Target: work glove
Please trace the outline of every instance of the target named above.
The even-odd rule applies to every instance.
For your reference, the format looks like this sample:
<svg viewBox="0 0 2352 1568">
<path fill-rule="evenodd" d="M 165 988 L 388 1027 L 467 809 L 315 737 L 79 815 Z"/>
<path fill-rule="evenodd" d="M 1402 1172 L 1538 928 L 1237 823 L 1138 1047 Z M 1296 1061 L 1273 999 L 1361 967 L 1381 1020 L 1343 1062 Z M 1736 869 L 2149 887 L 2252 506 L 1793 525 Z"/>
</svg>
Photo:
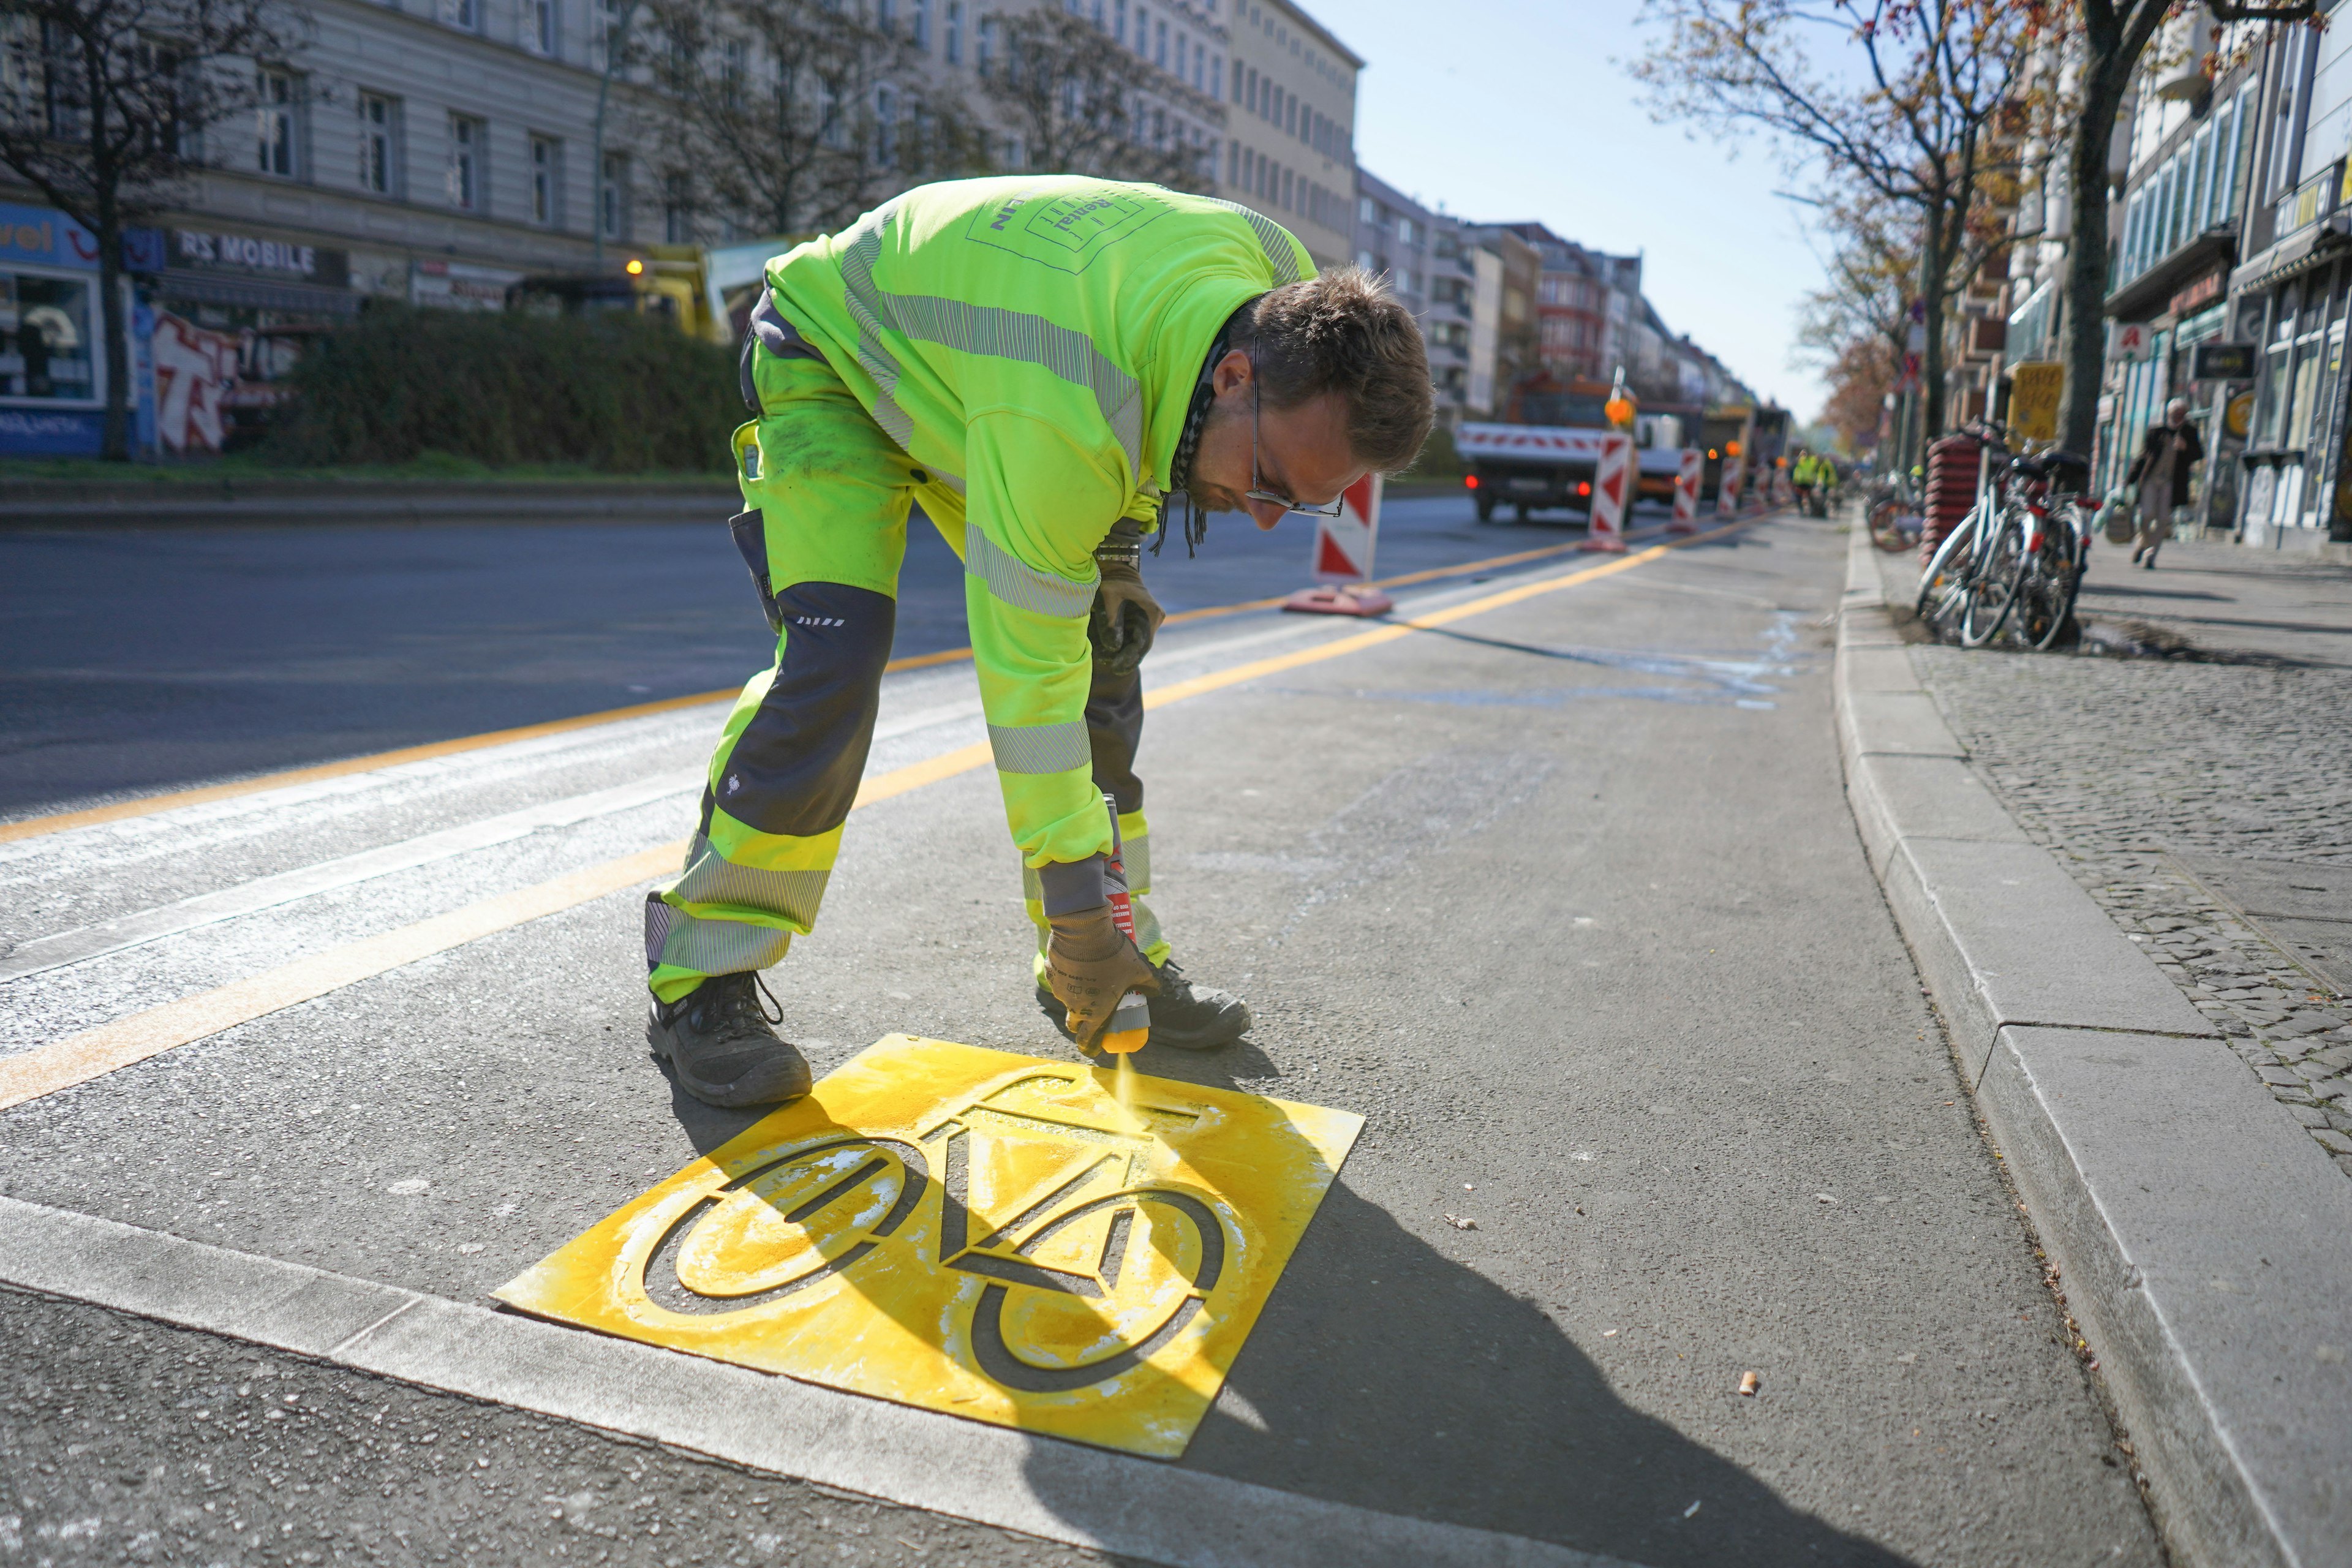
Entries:
<svg viewBox="0 0 2352 1568">
<path fill-rule="evenodd" d="M 1049 990 L 1066 1006 L 1069 1029 L 1083 1048 L 1094 1050 L 1122 997 L 1131 990 L 1157 995 L 1160 986 L 1156 973 L 1133 943 L 1117 926 L 1108 904 L 1048 917 L 1050 931 L 1046 954 L 1046 980 Z"/>
<path fill-rule="evenodd" d="M 1132 520 L 1121 519 L 1094 554 L 1101 582 L 1089 620 L 1088 634 L 1098 667 L 1114 675 L 1132 675 L 1150 647 L 1166 615 L 1143 584 L 1139 567 L 1141 531 Z"/>
</svg>

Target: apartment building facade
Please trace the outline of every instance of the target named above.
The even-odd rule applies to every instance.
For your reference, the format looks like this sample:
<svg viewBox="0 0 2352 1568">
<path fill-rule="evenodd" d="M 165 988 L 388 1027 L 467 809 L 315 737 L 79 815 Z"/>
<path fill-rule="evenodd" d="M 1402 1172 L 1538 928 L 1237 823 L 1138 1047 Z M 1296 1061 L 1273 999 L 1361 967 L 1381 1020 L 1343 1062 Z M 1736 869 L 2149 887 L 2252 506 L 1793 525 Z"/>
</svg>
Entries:
<svg viewBox="0 0 2352 1568">
<path fill-rule="evenodd" d="M 1354 132 L 1358 76 L 1365 63 L 1325 27 L 1290 0 L 1213 0 L 1230 7 L 1226 145 L 1217 195 L 1251 205 L 1292 230 L 1322 267 L 1346 261 L 1355 254 L 1355 187 Z"/>
</svg>

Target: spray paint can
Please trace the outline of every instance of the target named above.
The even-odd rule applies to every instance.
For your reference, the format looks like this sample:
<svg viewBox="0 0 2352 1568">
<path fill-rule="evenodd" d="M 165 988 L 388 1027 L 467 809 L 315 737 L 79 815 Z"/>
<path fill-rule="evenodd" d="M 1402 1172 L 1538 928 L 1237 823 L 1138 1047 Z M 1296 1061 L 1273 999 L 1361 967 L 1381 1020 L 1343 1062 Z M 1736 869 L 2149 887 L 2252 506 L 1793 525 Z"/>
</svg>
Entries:
<svg viewBox="0 0 2352 1568">
<path fill-rule="evenodd" d="M 1108 899 L 1116 927 L 1131 943 L 1137 941 L 1131 900 L 1124 871 L 1118 808 L 1112 796 L 1106 793 L 1103 797 L 1110 818 L 1111 846 L 1105 864 Z M 1099 1043 L 1102 1050 L 1116 1055 L 1129 1055 L 1145 1045 L 1150 1026 L 1147 996 L 1141 992 L 1130 991 L 1121 999 Z"/>
</svg>

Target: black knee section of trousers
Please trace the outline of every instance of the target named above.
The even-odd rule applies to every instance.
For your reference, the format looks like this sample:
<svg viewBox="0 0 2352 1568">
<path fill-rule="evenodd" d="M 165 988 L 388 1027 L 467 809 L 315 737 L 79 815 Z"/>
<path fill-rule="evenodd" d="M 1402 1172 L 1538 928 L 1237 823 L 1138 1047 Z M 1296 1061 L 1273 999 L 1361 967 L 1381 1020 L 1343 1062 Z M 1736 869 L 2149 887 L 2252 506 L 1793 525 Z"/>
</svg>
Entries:
<svg viewBox="0 0 2352 1568">
<path fill-rule="evenodd" d="M 1133 769 L 1144 715 L 1139 671 L 1110 673 L 1098 659 L 1095 665 L 1084 719 L 1087 727 L 1096 787 L 1111 794 L 1118 810 L 1124 814 L 1142 810 L 1144 786 Z"/>
<path fill-rule="evenodd" d="M 782 646 L 778 666 L 765 698 L 729 753 L 725 773 L 704 794 L 701 829 L 708 836 L 714 808 L 761 833 L 814 837 L 841 825 L 852 807 L 866 762 L 877 714 L 879 684 L 894 639 L 896 602 L 887 595 L 839 584 L 809 582 L 784 588 L 774 598 L 782 619 Z"/>
</svg>

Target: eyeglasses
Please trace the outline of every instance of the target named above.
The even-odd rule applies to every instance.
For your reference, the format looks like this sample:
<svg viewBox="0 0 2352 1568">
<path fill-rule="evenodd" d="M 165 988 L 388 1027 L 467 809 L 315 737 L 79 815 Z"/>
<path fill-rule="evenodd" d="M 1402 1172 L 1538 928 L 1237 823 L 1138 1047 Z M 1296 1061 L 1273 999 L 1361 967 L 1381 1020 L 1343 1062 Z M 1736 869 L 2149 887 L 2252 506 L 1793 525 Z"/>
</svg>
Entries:
<svg viewBox="0 0 2352 1568">
<path fill-rule="evenodd" d="M 1259 417 L 1262 411 L 1262 395 L 1257 383 L 1254 379 L 1253 444 L 1252 488 L 1245 491 L 1245 499 L 1277 506 L 1289 512 L 1325 518 L 1336 518 L 1344 514 L 1344 496 L 1322 505 L 1307 505 L 1266 489 L 1258 467 Z"/>
</svg>

